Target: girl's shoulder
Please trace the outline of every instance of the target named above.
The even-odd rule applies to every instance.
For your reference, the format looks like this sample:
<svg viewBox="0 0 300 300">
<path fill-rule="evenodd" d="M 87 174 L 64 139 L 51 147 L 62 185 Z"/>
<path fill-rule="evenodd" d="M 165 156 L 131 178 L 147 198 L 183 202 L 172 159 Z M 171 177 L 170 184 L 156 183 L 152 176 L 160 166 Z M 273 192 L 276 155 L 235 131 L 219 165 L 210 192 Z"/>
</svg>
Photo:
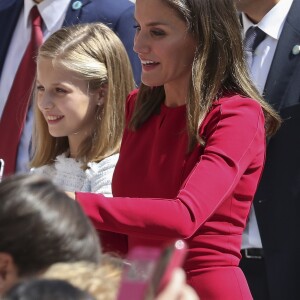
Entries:
<svg viewBox="0 0 300 300">
<path fill-rule="evenodd" d="M 100 174 L 103 172 L 105 172 L 115 168 L 115 166 L 117 163 L 119 157 L 119 153 L 117 153 L 105 158 L 99 162 L 89 162 L 88 165 L 89 168 L 85 171 L 88 175 L 89 176 L 93 176 L 93 174 Z"/>
<path fill-rule="evenodd" d="M 51 177 L 55 175 L 56 171 L 54 165 L 52 164 L 48 165 L 44 165 L 39 167 L 32 168 L 30 169 L 30 173 L 32 173 L 40 175 L 44 175 L 51 178 Z"/>
<path fill-rule="evenodd" d="M 75 175 L 73 174 L 81 173 L 81 163 L 72 158 L 69 158 L 66 153 L 65 153 L 58 155 L 55 159 L 53 163 L 41 166 L 36 168 L 31 168 L 31 172 L 39 174 L 50 175 L 52 176 L 57 173 L 67 175 L 65 174 L 70 174 Z"/>
</svg>

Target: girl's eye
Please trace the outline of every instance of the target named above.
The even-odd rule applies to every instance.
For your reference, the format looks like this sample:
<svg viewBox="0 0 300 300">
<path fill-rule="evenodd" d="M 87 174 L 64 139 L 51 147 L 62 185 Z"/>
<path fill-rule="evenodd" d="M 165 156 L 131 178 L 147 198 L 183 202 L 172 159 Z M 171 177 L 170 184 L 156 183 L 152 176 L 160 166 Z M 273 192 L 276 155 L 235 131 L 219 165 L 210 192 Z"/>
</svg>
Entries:
<svg viewBox="0 0 300 300">
<path fill-rule="evenodd" d="M 137 30 L 135 31 L 140 31 L 140 25 L 136 24 L 132 27 L 135 29 Z"/>
<path fill-rule="evenodd" d="M 62 94 L 67 93 L 67 91 L 61 88 L 55 88 L 55 91 L 58 93 L 64 93 Z"/>
<path fill-rule="evenodd" d="M 36 87 L 37 91 L 40 92 L 45 90 L 43 86 L 39 85 L 37 86 Z"/>
</svg>

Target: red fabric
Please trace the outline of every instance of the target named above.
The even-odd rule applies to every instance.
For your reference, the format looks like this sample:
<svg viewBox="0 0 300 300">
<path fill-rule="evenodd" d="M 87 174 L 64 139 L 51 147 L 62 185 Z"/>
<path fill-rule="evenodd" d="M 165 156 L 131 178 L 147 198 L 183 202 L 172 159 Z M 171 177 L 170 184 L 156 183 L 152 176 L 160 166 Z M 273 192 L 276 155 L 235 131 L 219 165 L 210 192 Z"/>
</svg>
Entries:
<svg viewBox="0 0 300 300">
<path fill-rule="evenodd" d="M 42 27 L 41 29 L 42 21 L 36 6 L 34 6 L 31 11 L 32 25 L 31 39 L 28 45 L 20 64 L 17 72 L 0 121 L 0 157 L 5 160 L 5 169 L 4 174 L 7 175 L 14 173 L 16 165 L 17 152 L 28 109 L 33 82 L 35 77 L 36 67 L 35 57 L 37 53 L 38 46 L 41 45 L 43 38 Z"/>
<path fill-rule="evenodd" d="M 128 234 L 129 249 L 139 244 L 162 246 L 172 239 L 185 238 L 189 247 L 188 256 L 184 266 L 189 281 L 199 293 L 201 299 L 252 299 L 245 279 L 238 267 L 240 256 L 241 237 L 263 167 L 265 156 L 265 141 L 264 118 L 260 105 L 255 101 L 235 95 L 221 99 L 215 103 L 200 128 L 200 133 L 206 140 L 206 147 L 196 146 L 192 152 L 187 154 L 186 112 L 185 107 L 169 108 L 162 105 L 160 113 L 151 117 L 140 129 L 134 132 L 125 130 L 121 148 L 119 161 L 116 167 L 113 180 L 113 198 L 108 199 L 101 195 L 85 193 L 76 193 L 77 199 L 98 230 L 104 230 Z M 132 111 L 136 94 L 132 93 L 129 99 L 127 110 L 129 117 Z M 226 285 L 221 281 L 226 279 Z"/>
</svg>

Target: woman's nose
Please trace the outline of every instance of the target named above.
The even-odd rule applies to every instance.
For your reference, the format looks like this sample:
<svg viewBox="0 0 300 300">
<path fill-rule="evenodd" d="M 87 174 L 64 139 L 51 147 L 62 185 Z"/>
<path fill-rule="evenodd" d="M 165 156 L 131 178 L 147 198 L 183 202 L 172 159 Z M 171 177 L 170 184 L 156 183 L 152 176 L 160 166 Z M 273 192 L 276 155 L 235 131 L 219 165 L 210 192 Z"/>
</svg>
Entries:
<svg viewBox="0 0 300 300">
<path fill-rule="evenodd" d="M 137 31 L 135 35 L 134 41 L 134 45 L 133 50 L 138 54 L 144 54 L 149 53 L 150 49 L 149 41 L 147 35 L 141 31 Z"/>
</svg>

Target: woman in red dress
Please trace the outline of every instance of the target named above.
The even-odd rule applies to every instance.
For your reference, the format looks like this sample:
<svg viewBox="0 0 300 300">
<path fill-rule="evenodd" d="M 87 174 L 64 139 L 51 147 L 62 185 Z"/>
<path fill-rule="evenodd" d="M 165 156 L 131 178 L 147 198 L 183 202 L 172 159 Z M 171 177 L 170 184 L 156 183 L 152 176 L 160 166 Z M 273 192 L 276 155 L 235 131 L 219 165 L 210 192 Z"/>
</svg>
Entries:
<svg viewBox="0 0 300 300">
<path fill-rule="evenodd" d="M 259 95 L 249 79 L 244 60 L 239 23 L 234 5 L 231 0 L 137 0 L 135 13 L 136 23 L 135 49 L 142 63 L 142 83 L 140 89 L 130 94 L 127 103 L 126 124 L 121 147 L 119 161 L 115 170 L 112 189 L 114 197 L 109 199 L 100 194 L 76 193 L 76 198 L 98 230 L 127 234 L 129 249 L 137 245 L 163 246 L 172 240 L 180 238 L 185 239 L 189 247 L 188 255 L 184 266 L 188 281 L 196 290 L 202 300 L 252 299 L 247 283 L 239 267 L 241 238 L 252 200 L 264 165 L 266 136 L 273 134 L 281 123 L 279 117 Z"/>
</svg>

